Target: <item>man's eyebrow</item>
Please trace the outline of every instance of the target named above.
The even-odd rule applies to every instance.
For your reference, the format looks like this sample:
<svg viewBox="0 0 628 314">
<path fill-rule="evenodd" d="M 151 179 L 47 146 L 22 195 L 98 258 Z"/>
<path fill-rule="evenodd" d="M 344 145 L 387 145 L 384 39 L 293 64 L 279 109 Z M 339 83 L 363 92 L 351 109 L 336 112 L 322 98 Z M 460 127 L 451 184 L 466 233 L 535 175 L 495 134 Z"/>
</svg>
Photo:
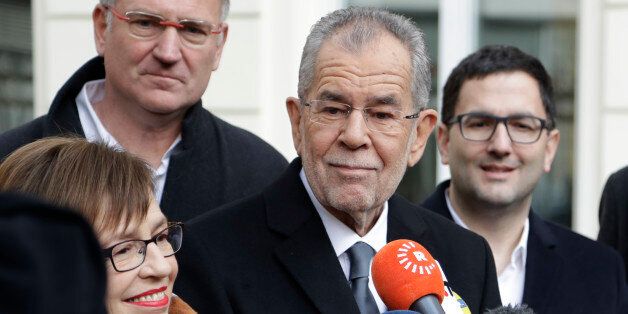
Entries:
<svg viewBox="0 0 628 314">
<path fill-rule="evenodd" d="M 319 100 L 325 100 L 342 102 L 346 103 L 346 98 L 340 94 L 327 90 L 325 90 L 321 92 L 321 93 L 318 97 Z"/>
<path fill-rule="evenodd" d="M 368 103 L 373 104 L 395 105 L 400 105 L 398 98 L 393 95 L 386 95 L 382 96 L 377 96 L 369 97 L 368 102 Z"/>
</svg>

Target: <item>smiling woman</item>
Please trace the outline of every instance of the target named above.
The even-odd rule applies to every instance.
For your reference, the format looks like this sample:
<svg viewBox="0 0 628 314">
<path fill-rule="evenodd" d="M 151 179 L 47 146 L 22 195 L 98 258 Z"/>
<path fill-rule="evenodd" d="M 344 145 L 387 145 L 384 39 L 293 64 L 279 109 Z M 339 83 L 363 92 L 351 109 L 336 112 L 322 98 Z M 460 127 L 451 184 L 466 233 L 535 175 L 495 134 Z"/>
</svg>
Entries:
<svg viewBox="0 0 628 314">
<path fill-rule="evenodd" d="M 104 144 L 90 143 L 80 138 L 46 138 L 24 146 L 8 156 L 0 166 L 0 191 L 11 191 L 32 195 L 62 206 L 74 208 L 92 225 L 103 249 L 103 256 L 107 271 L 107 308 L 110 313 L 139 313 L 147 311 L 166 313 L 176 308 L 178 314 L 195 312 L 171 292 L 178 270 L 178 265 L 174 255 L 182 246 L 182 224 L 168 222 L 153 197 L 153 185 L 150 171 L 145 162 L 125 152 L 112 149 Z"/>
</svg>

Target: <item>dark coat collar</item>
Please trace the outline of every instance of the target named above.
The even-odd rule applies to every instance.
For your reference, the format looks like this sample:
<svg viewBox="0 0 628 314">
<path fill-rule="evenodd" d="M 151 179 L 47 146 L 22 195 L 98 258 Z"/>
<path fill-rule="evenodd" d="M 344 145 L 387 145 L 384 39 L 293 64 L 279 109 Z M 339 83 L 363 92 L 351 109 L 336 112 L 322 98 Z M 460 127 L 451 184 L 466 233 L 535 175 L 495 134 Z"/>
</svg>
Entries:
<svg viewBox="0 0 628 314">
<path fill-rule="evenodd" d="M 263 193 L 266 205 L 268 224 L 269 228 L 285 236 L 289 236 L 296 231 L 309 220 L 314 218 L 320 220 L 303 184 L 299 176 L 299 173 L 302 167 L 301 160 L 298 156 L 289 165 L 279 179 L 265 189 Z"/>
<path fill-rule="evenodd" d="M 45 127 L 43 131 L 45 136 L 49 136 L 68 133 L 84 136 L 84 132 L 80 123 L 78 112 L 75 100 L 86 82 L 105 78 L 104 61 L 103 57 L 95 57 L 79 68 L 61 88 L 56 95 L 49 110 L 47 118 L 49 122 Z"/>
<path fill-rule="evenodd" d="M 423 244 L 428 251 L 435 252 L 435 248 L 431 247 L 433 232 L 430 232 L 429 224 L 424 220 L 419 211 L 419 209 L 404 198 L 395 194 L 390 198 L 388 203 L 389 207 L 387 237 L 387 242 L 388 242 L 398 239 L 415 239 Z"/>
<path fill-rule="evenodd" d="M 453 218 L 447 206 L 445 195 L 446 190 L 450 184 L 450 179 L 442 182 L 438 185 L 433 193 L 426 199 L 421 203 L 421 206 L 431 210 L 439 214 L 448 219 L 453 221 Z"/>
<path fill-rule="evenodd" d="M 316 211 L 298 175 L 301 168 L 301 158 L 296 158 L 278 180 L 267 188 L 263 193 L 266 204 L 267 216 L 267 222 L 270 229 L 286 237 L 284 241 L 275 248 L 275 253 L 279 260 L 298 283 L 313 302 L 318 310 L 323 313 L 359 313 L 356 302 L 346 302 L 353 299 L 352 293 L 321 220 Z"/>
<path fill-rule="evenodd" d="M 544 312 L 546 307 L 549 306 L 553 299 L 553 292 L 562 288 L 556 285 L 559 281 L 555 279 L 560 275 L 565 260 L 557 251 L 559 243 L 548 224 L 531 210 L 529 216 L 530 229 L 528 239 L 525 280 L 523 302 L 540 313 Z"/>
<path fill-rule="evenodd" d="M 554 249 L 560 244 L 557 238 L 554 234 L 547 221 L 546 221 L 531 210 L 530 209 L 529 218 L 530 228 L 530 232 L 536 240 L 538 240 L 542 247 L 549 250 Z"/>
</svg>

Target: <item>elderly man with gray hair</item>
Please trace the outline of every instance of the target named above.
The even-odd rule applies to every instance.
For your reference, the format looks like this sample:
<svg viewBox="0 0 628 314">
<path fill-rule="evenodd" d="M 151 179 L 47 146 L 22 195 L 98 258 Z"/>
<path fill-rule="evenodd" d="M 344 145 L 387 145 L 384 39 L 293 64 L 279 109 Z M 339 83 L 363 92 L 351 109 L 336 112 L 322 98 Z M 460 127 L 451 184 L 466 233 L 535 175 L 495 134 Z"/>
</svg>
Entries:
<svg viewBox="0 0 628 314">
<path fill-rule="evenodd" d="M 201 312 L 296 313 L 379 313 L 388 309 L 374 288 L 368 270 L 372 256 L 391 240 L 406 238 L 418 242 L 428 249 L 447 275 L 449 295 L 458 296 L 454 313 L 464 313 L 465 307 L 473 313 L 500 305 L 495 270 L 489 246 L 483 239 L 428 211 L 413 205 L 394 193 L 407 168 L 418 163 L 436 121 L 436 111 L 426 108 L 430 85 L 429 63 L 421 31 L 406 18 L 383 10 L 352 7 L 335 11 L 322 18 L 313 28 L 304 47 L 299 76 L 298 98 L 288 97 L 286 104 L 291 123 L 293 143 L 299 156 L 277 180 L 260 193 L 194 219 L 188 223 L 186 246 L 179 255 L 181 269 L 175 290 Z M 358 269 L 366 269 L 364 275 L 355 275 Z"/>
<path fill-rule="evenodd" d="M 229 0 L 189 0 L 167 1 L 143 0 L 100 0 L 92 12 L 94 37 L 98 55 L 80 68 L 58 92 L 47 114 L 0 136 L 0 160 L 19 147 L 43 137 L 63 135 L 81 136 L 91 141 L 100 141 L 129 152 L 142 158 L 153 167 L 155 195 L 165 213 L 170 219 L 184 221 L 226 203 L 259 191 L 283 171 L 287 163 L 284 157 L 261 139 L 214 116 L 202 106 L 201 97 L 205 91 L 211 75 L 218 67 L 229 28 L 225 21 L 229 8 Z"/>
</svg>

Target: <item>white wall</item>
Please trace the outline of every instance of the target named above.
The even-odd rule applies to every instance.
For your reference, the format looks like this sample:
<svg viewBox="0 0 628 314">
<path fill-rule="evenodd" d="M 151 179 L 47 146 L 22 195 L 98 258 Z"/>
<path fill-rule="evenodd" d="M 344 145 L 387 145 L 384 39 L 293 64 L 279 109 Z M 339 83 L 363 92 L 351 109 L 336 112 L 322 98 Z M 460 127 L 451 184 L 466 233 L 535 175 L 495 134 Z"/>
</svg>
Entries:
<svg viewBox="0 0 628 314">
<path fill-rule="evenodd" d="M 65 81 L 76 69 L 90 58 L 96 55 L 95 48 L 92 38 L 92 31 L 90 13 L 96 1 L 74 0 L 57 1 L 53 0 L 40 0 L 32 2 L 33 18 L 33 42 L 35 108 L 34 112 L 36 116 L 42 115 L 48 111 L 48 107 L 56 92 Z"/>
<path fill-rule="evenodd" d="M 439 5 L 438 35 L 439 37 L 438 58 L 439 62 L 438 67 L 438 85 L 437 92 L 438 106 L 439 112 L 442 107 L 442 95 L 444 86 L 449 75 L 454 68 L 462 59 L 476 50 L 478 45 L 477 38 L 478 34 L 479 8 L 479 4 L 478 0 L 469 0 L 462 2 L 455 0 L 440 0 Z M 437 154 L 437 159 L 436 184 L 442 182 L 450 177 L 449 167 L 441 163 L 440 154 Z"/>
<path fill-rule="evenodd" d="M 576 143 L 575 158 L 573 228 L 584 235 L 595 238 L 598 231 L 598 206 L 603 186 L 610 173 L 628 164 L 628 94 L 625 90 L 628 86 L 628 78 L 625 74 L 628 69 L 628 41 L 625 36 L 628 32 L 628 0 L 581 0 L 579 20 L 579 36 L 578 79 L 576 93 Z"/>
</svg>

